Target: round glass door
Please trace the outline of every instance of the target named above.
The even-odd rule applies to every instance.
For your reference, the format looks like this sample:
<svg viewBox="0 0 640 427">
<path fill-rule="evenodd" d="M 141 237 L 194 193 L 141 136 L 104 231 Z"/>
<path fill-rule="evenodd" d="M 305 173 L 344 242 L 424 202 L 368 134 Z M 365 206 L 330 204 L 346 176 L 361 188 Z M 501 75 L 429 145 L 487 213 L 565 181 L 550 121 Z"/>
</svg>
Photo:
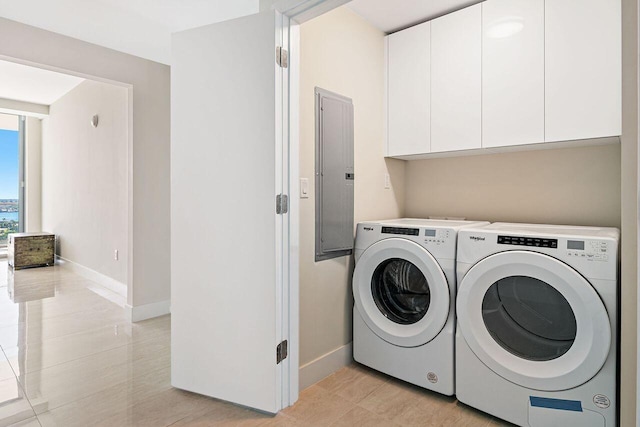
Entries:
<svg viewBox="0 0 640 427">
<path fill-rule="evenodd" d="M 524 276 L 508 276 L 497 281 L 488 288 L 482 303 L 482 314 L 485 326 L 496 342 L 506 350 L 517 356 L 528 360 L 547 361 L 560 357 L 570 349 L 576 337 L 576 319 L 569 303 L 555 288 L 536 278 Z"/>
<path fill-rule="evenodd" d="M 423 318 L 429 309 L 431 294 L 427 280 L 418 267 L 405 259 L 393 258 L 384 261 L 377 267 L 372 276 L 371 283 L 371 291 L 376 305 L 383 315 L 393 322 L 403 325 L 414 324 Z"/>
<path fill-rule="evenodd" d="M 449 315 L 450 303 L 450 290 L 444 273 L 438 263 L 426 249 L 411 240 L 399 238 L 388 238 L 375 243 L 365 250 L 356 263 L 353 278 L 353 290 L 355 307 L 367 326 L 377 335 L 386 341 L 399 346 L 413 347 L 425 344 L 435 338 L 442 329 Z"/>
<path fill-rule="evenodd" d="M 527 388 L 546 391 L 566 390 L 580 385 L 591 379 L 603 366 L 608 356 L 611 343 L 610 319 L 600 297 L 588 281 L 569 266 L 554 258 L 540 253 L 524 251 L 508 251 L 489 256 L 476 263 L 464 276 L 458 285 L 457 312 L 459 330 L 471 350 L 488 368 L 509 381 Z"/>
</svg>

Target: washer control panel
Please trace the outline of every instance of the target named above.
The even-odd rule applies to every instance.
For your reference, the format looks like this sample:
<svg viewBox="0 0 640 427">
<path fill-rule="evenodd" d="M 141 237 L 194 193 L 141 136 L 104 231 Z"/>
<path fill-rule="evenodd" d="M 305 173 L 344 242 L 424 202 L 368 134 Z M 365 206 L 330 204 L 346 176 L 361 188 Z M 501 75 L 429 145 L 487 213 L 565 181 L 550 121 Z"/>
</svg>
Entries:
<svg viewBox="0 0 640 427">
<path fill-rule="evenodd" d="M 603 241 L 585 240 L 567 240 L 567 256 L 571 258 L 572 257 L 584 259 L 591 261 L 609 261 L 609 256 L 607 242 Z"/>
<path fill-rule="evenodd" d="M 437 244 L 435 245 L 443 244 L 450 239 L 451 233 L 449 229 L 424 229 L 424 242 L 427 244 Z"/>
<path fill-rule="evenodd" d="M 421 241 L 427 244 L 435 244 L 436 246 L 448 243 L 453 237 L 454 241 L 456 234 L 449 229 L 433 228 L 419 229 L 421 228 L 392 227 L 394 226 L 381 226 L 381 233 L 398 236 L 405 236 L 410 237 L 419 242 Z"/>
</svg>

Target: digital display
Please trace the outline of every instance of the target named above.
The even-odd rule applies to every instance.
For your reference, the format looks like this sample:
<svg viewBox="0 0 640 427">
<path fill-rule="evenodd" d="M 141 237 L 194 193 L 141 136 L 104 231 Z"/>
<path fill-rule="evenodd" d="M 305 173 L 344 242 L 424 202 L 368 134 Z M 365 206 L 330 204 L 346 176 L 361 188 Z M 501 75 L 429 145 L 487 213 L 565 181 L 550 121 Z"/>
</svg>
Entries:
<svg viewBox="0 0 640 427">
<path fill-rule="evenodd" d="M 425 230 L 425 236 L 430 237 L 435 237 L 436 235 L 436 230 L 432 230 L 429 229 Z"/>
<path fill-rule="evenodd" d="M 585 246 L 585 242 L 583 241 L 576 241 L 568 240 L 567 243 L 567 249 L 578 250 L 584 250 Z"/>
<path fill-rule="evenodd" d="M 539 247 L 557 249 L 558 247 L 558 243 L 557 239 L 553 239 L 540 237 L 514 236 L 499 235 L 497 239 L 497 243 L 500 244 L 510 245 L 527 246 Z"/>
<path fill-rule="evenodd" d="M 383 226 L 381 231 L 383 234 L 387 234 L 408 235 L 419 236 L 419 229 L 415 228 L 388 227 L 384 226 Z"/>
</svg>

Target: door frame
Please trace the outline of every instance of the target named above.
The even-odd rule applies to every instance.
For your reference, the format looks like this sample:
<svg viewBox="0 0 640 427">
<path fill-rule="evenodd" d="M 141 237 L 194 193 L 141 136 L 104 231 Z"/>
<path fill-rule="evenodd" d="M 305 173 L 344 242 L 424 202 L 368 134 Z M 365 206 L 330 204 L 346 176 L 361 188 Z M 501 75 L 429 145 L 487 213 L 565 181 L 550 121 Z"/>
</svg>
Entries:
<svg viewBox="0 0 640 427">
<path fill-rule="evenodd" d="M 285 215 L 282 227 L 282 287 L 281 301 L 282 313 L 282 336 L 288 339 L 289 355 L 283 362 L 282 377 L 282 407 L 292 406 L 299 398 L 299 261 L 300 239 L 299 225 L 300 221 L 299 198 L 299 156 L 300 138 L 299 131 L 300 109 L 299 101 L 300 63 L 300 25 L 351 1 L 352 0 L 276 0 L 272 6 L 276 13 L 276 43 L 288 52 L 288 66 L 283 71 L 282 80 L 275 82 L 277 111 L 276 124 L 276 144 L 282 143 L 283 152 L 282 165 L 277 162 L 276 167 L 282 170 L 283 184 L 282 192 L 289 196 L 289 213 Z"/>
</svg>

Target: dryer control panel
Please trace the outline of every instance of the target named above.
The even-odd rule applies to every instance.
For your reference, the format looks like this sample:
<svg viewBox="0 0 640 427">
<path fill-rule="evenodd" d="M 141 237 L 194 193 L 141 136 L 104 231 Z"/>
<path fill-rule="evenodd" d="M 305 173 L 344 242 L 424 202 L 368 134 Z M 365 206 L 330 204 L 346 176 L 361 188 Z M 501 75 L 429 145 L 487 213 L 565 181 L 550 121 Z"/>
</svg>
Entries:
<svg viewBox="0 0 640 427">
<path fill-rule="evenodd" d="M 524 246 L 536 248 L 545 248 L 566 250 L 565 254 L 570 258 L 583 259 L 589 261 L 609 261 L 608 246 L 606 241 L 598 240 L 579 239 L 571 240 L 527 236 L 497 235 L 497 243 L 501 245 Z"/>
<path fill-rule="evenodd" d="M 572 257 L 585 259 L 589 261 L 608 261 L 609 258 L 607 242 L 590 240 L 567 240 L 567 256 L 571 258 Z"/>
</svg>

